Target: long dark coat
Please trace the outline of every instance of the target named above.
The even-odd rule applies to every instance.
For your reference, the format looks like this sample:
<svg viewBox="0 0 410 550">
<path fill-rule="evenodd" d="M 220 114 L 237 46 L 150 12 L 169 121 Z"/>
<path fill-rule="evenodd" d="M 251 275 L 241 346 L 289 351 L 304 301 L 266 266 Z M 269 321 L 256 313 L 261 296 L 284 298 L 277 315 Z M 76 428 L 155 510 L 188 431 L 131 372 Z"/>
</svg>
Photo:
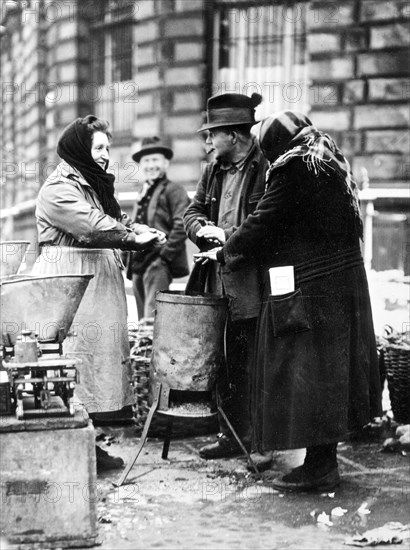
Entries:
<svg viewBox="0 0 410 550">
<path fill-rule="evenodd" d="M 279 297 L 270 296 L 267 276 L 260 315 L 255 375 L 253 382 L 253 417 L 256 445 L 263 449 L 290 449 L 337 442 L 344 439 L 350 431 L 360 428 L 381 413 L 381 392 L 374 332 L 368 288 L 354 216 L 342 179 L 335 175 L 314 175 L 299 156 L 273 172 L 266 192 L 255 211 L 230 238 L 223 248 L 224 262 L 233 269 L 239 268 L 243 258 L 261 262 L 267 271 L 269 267 L 291 265 L 295 268 L 295 292 Z"/>
</svg>

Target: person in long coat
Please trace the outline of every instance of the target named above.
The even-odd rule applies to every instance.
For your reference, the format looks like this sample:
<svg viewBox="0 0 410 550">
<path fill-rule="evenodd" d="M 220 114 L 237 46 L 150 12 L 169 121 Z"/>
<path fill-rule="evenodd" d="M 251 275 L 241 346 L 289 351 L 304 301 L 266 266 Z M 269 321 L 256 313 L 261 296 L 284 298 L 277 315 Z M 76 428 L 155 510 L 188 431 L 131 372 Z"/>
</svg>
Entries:
<svg viewBox="0 0 410 550">
<path fill-rule="evenodd" d="M 274 482 L 274 487 L 283 490 L 331 489 L 340 483 L 337 461 L 337 443 L 381 414 L 381 394 L 376 347 L 368 285 L 360 248 L 362 225 L 356 189 L 348 162 L 329 135 L 317 130 L 305 115 L 287 111 L 266 118 L 260 123 L 258 141 L 263 153 L 270 162 L 266 190 L 256 209 L 229 238 L 223 247 L 209 252 L 207 256 L 237 270 L 243 261 L 251 259 L 264 265 L 266 275 L 264 295 L 259 316 L 255 377 L 253 381 L 252 416 L 255 447 L 261 452 L 277 449 L 307 448 L 304 464 Z M 295 290 L 280 296 L 271 295 L 268 274 L 270 267 L 293 266 Z"/>
<path fill-rule="evenodd" d="M 40 254 L 34 265 L 33 274 L 93 274 L 73 321 L 72 332 L 63 343 L 64 354 L 76 358 L 81 382 L 75 387 L 75 396 L 90 414 L 116 411 L 133 403 L 133 398 L 129 375 L 129 352 L 126 297 L 122 272 L 123 266 L 118 249 L 137 250 L 163 241 L 163 236 L 145 226 L 132 225 L 130 219 L 122 212 L 114 194 L 114 175 L 107 172 L 111 136 L 106 122 L 92 115 L 78 118 L 64 130 L 58 142 L 57 152 L 62 160 L 43 185 L 39 193 L 35 212 L 37 225 Z M 97 468 L 122 467 L 124 461 L 110 456 L 97 446 Z"/>
</svg>

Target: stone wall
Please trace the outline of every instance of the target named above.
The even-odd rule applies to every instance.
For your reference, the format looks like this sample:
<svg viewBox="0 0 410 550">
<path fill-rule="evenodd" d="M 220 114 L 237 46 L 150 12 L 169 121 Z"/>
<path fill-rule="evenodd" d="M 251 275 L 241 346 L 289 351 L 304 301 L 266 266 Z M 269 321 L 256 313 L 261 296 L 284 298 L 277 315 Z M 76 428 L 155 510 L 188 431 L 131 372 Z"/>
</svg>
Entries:
<svg viewBox="0 0 410 550">
<path fill-rule="evenodd" d="M 206 66 L 205 10 L 206 0 L 149 1 L 145 0 L 138 4 L 137 24 L 134 29 L 135 43 L 135 78 L 138 88 L 138 97 L 137 116 L 133 130 L 133 149 L 138 148 L 139 142 L 145 136 L 160 135 L 167 141 L 174 151 L 174 157 L 169 170 L 169 177 L 185 184 L 188 189 L 193 189 L 199 175 L 200 163 L 203 153 L 200 138 L 194 134 L 202 122 L 202 112 L 206 100 L 204 87 Z"/>
<path fill-rule="evenodd" d="M 87 39 L 88 34 L 87 11 L 83 9 L 75 2 L 57 2 L 53 0 L 46 0 L 47 8 L 44 23 L 46 30 L 47 57 L 46 62 L 46 81 L 48 85 L 48 92 L 45 99 L 46 113 L 45 125 L 47 138 L 47 159 L 50 172 L 60 160 L 56 153 L 56 149 L 58 138 L 65 126 L 79 116 L 84 116 L 92 111 L 92 103 L 86 90 L 90 78 L 89 65 L 89 45 Z"/>
<path fill-rule="evenodd" d="M 81 90 L 88 78 L 88 58 L 87 45 L 84 41 L 86 26 L 82 21 L 75 2 L 57 2 L 53 0 L 39 0 L 9 7 L 2 12 L 2 25 L 8 30 L 2 37 L 1 57 L 2 95 L 0 124 L 1 148 L 3 158 L 1 196 L 1 209 L 9 209 L 9 215 L 1 218 L 2 239 L 23 238 L 36 241 L 36 233 L 34 217 L 34 203 L 40 187 L 59 161 L 56 152 L 57 139 L 63 128 L 76 117 L 90 111 L 90 102 L 83 101 Z"/>
<path fill-rule="evenodd" d="M 312 80 L 311 87 L 313 93 L 311 117 L 317 126 L 332 133 L 353 162 L 353 170 L 359 182 L 363 176 L 363 168 L 367 171 L 371 186 L 396 188 L 408 186 L 409 172 L 409 135 L 410 113 L 408 102 L 410 94 L 409 32 L 410 3 L 396 0 L 383 1 L 363 0 L 336 1 L 338 2 L 312 2 L 309 19 L 309 34 L 308 41 L 311 58 L 309 73 Z"/>
<path fill-rule="evenodd" d="M 0 56 L 2 100 L 0 110 L 0 144 L 2 157 L 1 186 L 1 208 L 6 208 L 33 198 L 39 190 L 40 170 L 41 162 L 45 160 L 44 103 L 42 99 L 44 95 L 45 48 L 44 35 L 44 26 L 39 24 L 34 14 L 28 14 L 17 8 L 5 12 L 2 25 L 7 27 L 9 32 L 3 36 Z"/>
</svg>

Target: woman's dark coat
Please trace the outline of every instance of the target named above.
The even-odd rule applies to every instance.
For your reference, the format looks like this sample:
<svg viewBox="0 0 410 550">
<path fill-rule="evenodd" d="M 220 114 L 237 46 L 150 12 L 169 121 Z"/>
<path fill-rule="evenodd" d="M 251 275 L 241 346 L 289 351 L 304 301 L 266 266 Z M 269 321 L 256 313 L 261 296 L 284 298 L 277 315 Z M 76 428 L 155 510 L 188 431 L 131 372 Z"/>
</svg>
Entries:
<svg viewBox="0 0 410 550">
<path fill-rule="evenodd" d="M 230 269 L 238 269 L 244 259 L 263 263 L 266 274 L 269 267 L 293 265 L 295 269 L 295 293 L 275 298 L 269 295 L 269 286 L 266 282 L 260 317 L 255 376 L 253 383 L 253 416 L 256 444 L 259 448 L 290 449 L 342 441 L 350 431 L 360 428 L 381 413 L 380 381 L 368 286 L 360 250 L 354 214 L 349 202 L 343 178 L 334 174 L 315 176 L 299 156 L 272 172 L 267 190 L 256 210 L 229 239 L 222 250 L 223 259 Z"/>
</svg>

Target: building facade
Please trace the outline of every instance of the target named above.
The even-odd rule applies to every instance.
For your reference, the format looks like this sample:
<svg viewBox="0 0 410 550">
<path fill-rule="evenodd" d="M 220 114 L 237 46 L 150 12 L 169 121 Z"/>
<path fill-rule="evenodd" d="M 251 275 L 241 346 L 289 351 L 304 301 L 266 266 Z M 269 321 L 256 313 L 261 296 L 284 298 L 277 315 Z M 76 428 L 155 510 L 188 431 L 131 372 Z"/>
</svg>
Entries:
<svg viewBox="0 0 410 550">
<path fill-rule="evenodd" d="M 0 68 L 2 95 L 0 123 L 1 171 L 1 220 L 2 240 L 25 238 L 35 243 L 34 204 L 39 187 L 57 164 L 56 145 L 61 130 L 75 118 L 92 112 L 109 120 L 113 134 L 111 171 L 115 172 L 120 203 L 129 212 L 141 183 L 131 155 L 144 136 L 161 135 L 175 151 L 169 177 L 184 183 L 189 191 L 193 191 L 205 158 L 203 137 L 195 132 L 202 125 L 207 96 L 222 92 L 262 93 L 264 100 L 256 112 L 259 118 L 283 108 L 306 112 L 316 126 L 330 133 L 350 159 L 359 186 L 366 223 L 365 260 L 375 270 L 402 269 L 408 273 L 409 207 L 409 128 L 410 124 L 409 33 L 410 3 L 397 0 L 280 1 L 244 0 L 8 0 L 1 3 L 1 39 Z"/>
</svg>

